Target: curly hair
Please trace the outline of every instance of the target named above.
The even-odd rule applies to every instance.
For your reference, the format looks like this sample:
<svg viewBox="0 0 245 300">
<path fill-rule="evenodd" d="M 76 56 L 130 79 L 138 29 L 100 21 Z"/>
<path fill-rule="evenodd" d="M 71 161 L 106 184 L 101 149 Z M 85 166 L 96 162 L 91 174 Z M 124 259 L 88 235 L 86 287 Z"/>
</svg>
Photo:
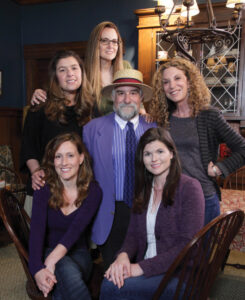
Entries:
<svg viewBox="0 0 245 300">
<path fill-rule="evenodd" d="M 84 159 L 78 170 L 77 181 L 78 196 L 75 202 L 76 207 L 81 206 L 83 201 L 88 195 L 88 188 L 90 183 L 93 179 L 93 173 L 92 171 L 90 157 L 82 141 L 80 136 L 76 133 L 65 133 L 57 136 L 50 141 L 45 148 L 45 152 L 41 167 L 45 173 L 45 180 L 50 188 L 51 196 L 49 200 L 49 206 L 55 209 L 57 209 L 61 207 L 65 204 L 63 194 L 64 190 L 64 186 L 57 173 L 55 169 L 54 162 L 55 154 L 60 146 L 65 142 L 69 141 L 75 146 L 79 154 L 84 154 Z"/>
<path fill-rule="evenodd" d="M 91 86 L 87 78 L 83 62 L 82 61 L 78 54 L 73 51 L 69 50 L 69 51 L 66 50 L 57 52 L 52 59 L 49 65 L 49 87 L 47 93 L 47 101 L 43 104 L 37 105 L 32 108 L 33 111 L 37 110 L 44 106 L 44 111 L 48 119 L 52 121 L 56 121 L 62 124 L 67 124 L 66 113 L 66 107 L 69 102 L 65 97 L 63 92 L 58 82 L 56 71 L 57 65 L 60 59 L 71 57 L 75 58 L 79 65 L 81 69 L 82 75 L 82 83 L 80 87 L 77 91 L 75 98 L 75 110 L 79 126 L 83 125 L 90 121 L 92 117 L 92 113 L 95 101 L 93 95 Z"/>
<path fill-rule="evenodd" d="M 152 186 L 154 175 L 147 170 L 144 164 L 143 157 L 143 153 L 146 145 L 150 143 L 155 141 L 159 141 L 163 143 L 173 155 L 170 166 L 168 175 L 167 176 L 162 195 L 162 201 L 165 207 L 170 206 L 174 203 L 174 196 L 180 179 L 181 173 L 181 167 L 180 162 L 176 148 L 174 143 L 169 133 L 166 129 L 158 127 L 160 128 L 151 128 L 146 131 L 141 137 L 137 149 L 135 159 L 135 198 L 133 204 L 133 211 L 137 213 L 142 213 L 143 210 L 147 208 L 152 190 Z"/>
<path fill-rule="evenodd" d="M 115 58 L 112 62 L 113 72 L 114 75 L 116 71 L 123 69 L 123 45 L 121 36 L 117 27 L 115 24 L 109 21 L 104 21 L 95 26 L 90 35 L 87 46 L 85 58 L 85 66 L 88 78 L 92 86 L 93 91 L 98 105 L 99 106 L 101 99 L 101 91 L 102 85 L 100 65 L 100 40 L 102 32 L 105 28 L 111 28 L 115 30 L 117 34 L 119 43 L 118 50 Z"/>
<path fill-rule="evenodd" d="M 159 68 L 154 75 L 153 80 L 153 97 L 149 108 L 149 112 L 152 116 L 159 126 L 167 127 L 169 124 L 169 118 L 171 114 L 176 108 L 175 104 L 171 100 L 167 98 L 164 92 L 162 79 L 163 71 L 170 67 L 174 67 L 180 70 L 182 70 L 187 78 L 189 85 L 189 92 L 188 103 L 191 109 L 191 117 L 196 117 L 201 110 L 205 110 L 210 106 L 210 102 L 211 98 L 210 92 L 199 69 L 191 62 L 185 59 L 176 57 L 167 62 L 159 67 Z"/>
</svg>

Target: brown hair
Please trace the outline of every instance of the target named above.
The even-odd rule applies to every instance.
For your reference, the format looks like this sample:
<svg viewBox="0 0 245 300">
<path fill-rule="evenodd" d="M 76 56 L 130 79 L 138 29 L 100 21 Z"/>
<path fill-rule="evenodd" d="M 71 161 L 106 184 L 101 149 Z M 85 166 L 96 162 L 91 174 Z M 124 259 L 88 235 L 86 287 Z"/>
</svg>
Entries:
<svg viewBox="0 0 245 300">
<path fill-rule="evenodd" d="M 180 179 L 181 172 L 181 168 L 179 159 L 175 145 L 168 131 L 166 129 L 160 128 L 151 128 L 146 131 L 141 137 L 137 148 L 135 160 L 135 199 L 133 205 L 133 211 L 137 213 L 142 213 L 143 210 L 147 208 L 152 190 L 152 186 L 154 175 L 147 170 L 144 164 L 143 159 L 143 153 L 146 145 L 154 141 L 159 141 L 163 143 L 173 155 L 170 166 L 169 172 L 167 176 L 162 195 L 162 201 L 165 207 L 172 205 L 174 200 L 174 196 Z"/>
<path fill-rule="evenodd" d="M 82 204 L 83 200 L 87 197 L 89 184 L 93 179 L 93 175 L 89 155 L 82 141 L 80 136 L 76 133 L 65 133 L 57 136 L 50 141 L 49 142 L 46 147 L 44 157 L 42 163 L 42 168 L 45 173 L 45 180 L 50 187 L 51 196 L 49 202 L 50 207 L 57 209 L 64 205 L 64 200 L 63 195 L 64 187 L 55 169 L 54 164 L 55 153 L 56 153 L 58 149 L 64 142 L 69 141 L 74 144 L 79 154 L 84 154 L 84 158 L 83 162 L 80 166 L 78 171 L 77 182 L 78 196 L 74 204 L 78 207 Z"/>
<path fill-rule="evenodd" d="M 56 74 L 56 70 L 59 60 L 65 58 L 70 57 L 74 57 L 77 61 L 81 69 L 82 75 L 82 82 L 81 86 L 77 91 L 75 99 L 75 110 L 79 126 L 83 125 L 90 121 L 94 104 L 94 99 L 92 95 L 92 89 L 87 79 L 85 70 L 84 65 L 78 54 L 73 51 L 68 50 L 57 52 L 52 59 L 49 65 L 49 86 L 47 94 L 47 101 L 42 105 L 34 106 L 33 109 L 34 110 L 40 109 L 40 107 L 44 106 L 44 110 L 46 115 L 49 120 L 59 122 L 63 124 L 67 124 L 67 121 L 65 113 L 67 104 L 69 101 L 64 97 L 64 93 L 59 85 Z"/>
<path fill-rule="evenodd" d="M 109 21 L 104 21 L 95 26 L 90 35 L 87 46 L 85 58 L 85 66 L 88 78 L 92 86 L 93 91 L 98 105 L 100 104 L 101 98 L 101 89 L 102 87 L 101 82 L 100 57 L 100 49 L 99 45 L 102 32 L 105 28 L 111 28 L 115 30 L 117 34 L 119 43 L 118 50 L 115 58 L 112 62 L 113 70 L 113 75 L 117 71 L 123 69 L 123 50 L 122 39 L 118 29 L 115 24 Z"/>
<path fill-rule="evenodd" d="M 181 58 L 174 58 L 169 61 L 159 67 L 159 68 L 154 75 L 153 80 L 153 97 L 149 108 L 149 112 L 152 116 L 159 126 L 163 126 L 164 127 L 168 126 L 168 121 L 171 114 L 176 108 L 175 104 L 169 99 L 166 96 L 163 89 L 163 83 L 162 81 L 163 71 L 170 67 L 174 67 L 178 69 L 183 71 L 189 83 L 189 92 L 188 103 L 191 109 L 191 117 L 196 117 L 201 110 L 207 109 L 210 105 L 210 101 L 211 97 L 210 92 L 201 74 L 199 69 L 191 62 L 185 59 Z"/>
</svg>

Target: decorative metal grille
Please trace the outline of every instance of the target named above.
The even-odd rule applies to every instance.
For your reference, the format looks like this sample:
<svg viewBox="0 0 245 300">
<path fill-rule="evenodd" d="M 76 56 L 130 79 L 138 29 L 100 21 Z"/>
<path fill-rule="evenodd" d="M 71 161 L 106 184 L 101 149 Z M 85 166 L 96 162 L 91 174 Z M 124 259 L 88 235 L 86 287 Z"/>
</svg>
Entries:
<svg viewBox="0 0 245 300">
<path fill-rule="evenodd" d="M 242 26 L 238 26 L 234 36 L 233 44 L 222 52 L 218 57 L 211 54 L 216 52 L 215 51 L 211 44 L 203 44 L 201 48 L 201 54 L 200 69 L 202 74 L 211 93 L 212 105 L 220 109 L 223 113 L 234 114 L 238 114 L 241 100 L 238 97 L 239 70 L 240 54 L 240 47 Z M 167 52 L 169 58 L 176 56 L 176 50 L 174 45 L 161 40 L 161 32 L 156 32 L 156 69 L 158 69 L 159 65 L 167 59 L 158 58 L 162 51 Z"/>
<path fill-rule="evenodd" d="M 159 68 L 160 64 L 167 60 L 165 57 L 164 59 L 159 57 L 159 52 L 160 54 L 162 50 L 163 51 L 167 53 L 167 58 L 171 58 L 175 56 L 175 52 L 176 50 L 175 45 L 162 40 L 161 38 L 162 32 L 160 31 L 161 32 L 156 32 L 156 61 L 155 59 L 156 66 L 155 64 L 156 70 Z"/>
</svg>

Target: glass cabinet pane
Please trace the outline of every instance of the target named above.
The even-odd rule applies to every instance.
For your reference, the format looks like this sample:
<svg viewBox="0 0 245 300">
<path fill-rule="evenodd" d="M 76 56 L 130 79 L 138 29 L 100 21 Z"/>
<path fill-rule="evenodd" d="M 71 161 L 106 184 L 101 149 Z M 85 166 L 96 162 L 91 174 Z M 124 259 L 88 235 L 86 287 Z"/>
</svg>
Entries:
<svg viewBox="0 0 245 300">
<path fill-rule="evenodd" d="M 166 42 L 161 39 L 162 33 L 163 32 L 160 31 L 156 32 L 156 49 L 155 64 L 156 70 L 158 69 L 159 65 L 168 59 L 174 57 L 175 55 L 176 49 L 174 44 Z"/>
<path fill-rule="evenodd" d="M 233 41 L 231 45 L 227 47 L 219 54 L 215 56 L 216 50 L 212 44 L 204 44 L 201 46 L 200 61 L 200 68 L 206 83 L 211 93 L 212 105 L 216 107 L 226 114 L 239 115 L 241 100 L 239 96 L 239 72 L 241 36 L 242 26 L 239 26 L 233 36 Z M 176 50 L 175 45 L 161 40 L 161 31 L 156 32 L 156 48 L 155 65 L 158 70 L 159 65 L 168 59 L 176 55 Z"/>
<path fill-rule="evenodd" d="M 206 83 L 210 90 L 212 98 L 212 105 L 220 109 L 223 113 L 232 114 L 238 114 L 240 107 L 240 100 L 238 95 L 239 71 L 240 51 L 241 31 L 241 27 L 240 25 L 233 36 L 233 43 L 222 52 L 214 56 L 215 50 L 214 46 L 207 44 L 203 44 L 202 47 L 201 58 L 202 56 L 200 67 L 201 67 L 201 71 L 205 79 Z"/>
</svg>

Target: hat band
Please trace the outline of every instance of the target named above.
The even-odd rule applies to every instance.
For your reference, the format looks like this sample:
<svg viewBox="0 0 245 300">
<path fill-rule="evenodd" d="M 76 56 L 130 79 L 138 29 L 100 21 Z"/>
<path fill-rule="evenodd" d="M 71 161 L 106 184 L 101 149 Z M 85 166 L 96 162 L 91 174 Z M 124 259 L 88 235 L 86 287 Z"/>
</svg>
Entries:
<svg viewBox="0 0 245 300">
<path fill-rule="evenodd" d="M 115 84 L 116 83 L 138 83 L 142 84 L 143 83 L 139 80 L 130 78 L 124 78 L 120 79 L 116 79 L 113 83 Z"/>
</svg>

